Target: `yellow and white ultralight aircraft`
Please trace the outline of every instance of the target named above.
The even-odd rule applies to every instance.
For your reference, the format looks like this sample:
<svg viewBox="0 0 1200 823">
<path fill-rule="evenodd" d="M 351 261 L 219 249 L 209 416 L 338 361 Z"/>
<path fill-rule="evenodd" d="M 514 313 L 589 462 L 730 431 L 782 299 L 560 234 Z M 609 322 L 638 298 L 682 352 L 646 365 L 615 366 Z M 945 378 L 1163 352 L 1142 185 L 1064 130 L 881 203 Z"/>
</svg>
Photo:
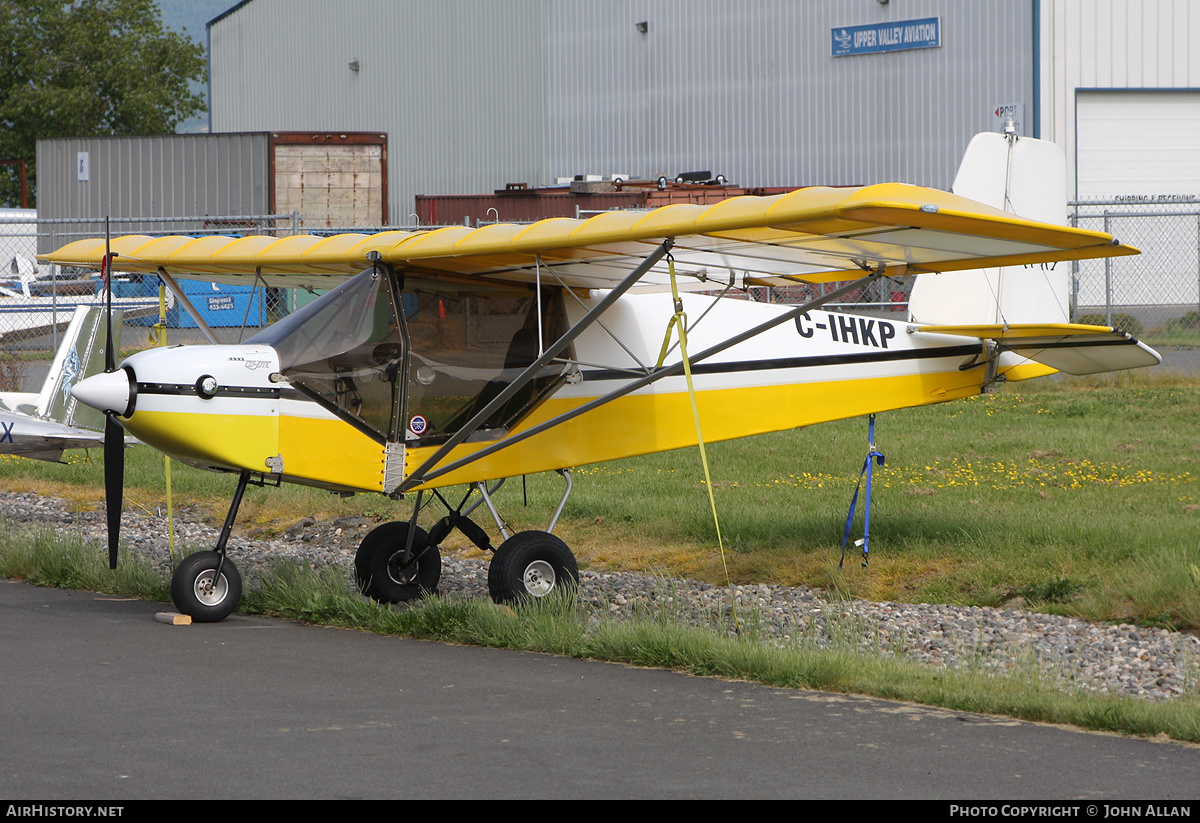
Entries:
<svg viewBox="0 0 1200 823">
<path fill-rule="evenodd" d="M 1155 352 L 1117 329 L 1069 324 L 1066 261 L 1138 253 L 1107 235 L 1065 226 L 1065 159 L 1054 144 L 988 133 L 973 140 L 951 193 L 903 184 L 805 189 L 778 196 L 733 198 L 710 206 L 674 205 L 649 212 L 608 212 L 589 219 L 327 237 L 120 237 L 110 243 L 113 269 L 159 275 L 174 290 L 178 278 L 332 290 L 240 345 L 177 346 L 144 351 L 75 387 L 77 398 L 104 411 L 139 440 L 189 464 L 239 475 L 237 489 L 215 550 L 189 555 L 173 573 L 172 594 L 178 609 L 201 621 L 220 621 L 237 607 L 242 583 L 225 545 L 247 483 L 293 482 L 338 491 L 417 496 L 410 520 L 380 525 L 363 540 L 355 560 L 361 590 L 380 602 L 404 602 L 436 588 L 440 573 L 439 544 L 454 527 L 493 554 L 489 590 L 497 602 L 539 596 L 579 580 L 569 547 L 551 533 L 570 489 L 573 466 L 744 436 L 976 395 L 998 381 L 1158 364 Z M 508 532 L 490 497 L 503 478 L 545 471 L 560 471 L 567 489 L 546 531 Z M 821 305 L 878 280 L 916 275 L 908 323 L 820 309 Z M 728 299 L 750 286 L 843 283 L 798 306 Z M 108 254 L 105 239 L 75 242 L 43 258 L 61 264 L 99 268 Z M 449 512 L 427 531 L 416 523 L 426 491 L 431 491 Z M 497 549 L 469 514 L 484 501 L 504 538 Z M 479 493 L 469 508 L 448 504 L 437 489 L 467 483 Z M 120 509 L 120 468 L 114 465 L 108 481 L 110 511 Z M 110 560 L 115 564 L 118 534 L 110 518 Z"/>
</svg>

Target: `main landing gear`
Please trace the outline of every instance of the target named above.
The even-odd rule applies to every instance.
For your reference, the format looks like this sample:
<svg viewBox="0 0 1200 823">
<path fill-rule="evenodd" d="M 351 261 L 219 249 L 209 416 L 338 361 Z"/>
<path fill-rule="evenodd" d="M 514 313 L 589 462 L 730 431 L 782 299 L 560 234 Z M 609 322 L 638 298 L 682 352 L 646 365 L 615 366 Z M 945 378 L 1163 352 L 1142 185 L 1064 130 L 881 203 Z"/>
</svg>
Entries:
<svg viewBox="0 0 1200 823">
<path fill-rule="evenodd" d="M 426 593 L 435 593 L 440 578 L 441 564 L 439 547 L 432 543 L 427 532 L 406 522 L 389 522 L 371 531 L 362 542 L 355 556 L 355 570 L 356 582 L 363 593 L 380 603 L 391 604 L 419 599 Z"/>
<path fill-rule="evenodd" d="M 540 531 L 524 531 L 510 537 L 496 550 L 488 570 L 489 594 L 495 603 L 513 603 L 532 598 L 541 598 L 557 590 L 577 587 L 579 579 L 577 562 L 567 545 L 551 533 Z"/>
<path fill-rule="evenodd" d="M 500 480 L 489 489 L 482 483 L 471 484 L 480 497 L 464 510 L 465 497 L 458 507 L 451 506 L 438 492 L 433 492 L 450 512 L 426 532 L 413 522 L 395 522 L 381 525 L 366 536 L 359 547 L 355 561 L 356 579 L 362 592 L 376 601 L 389 604 L 417 599 L 436 590 L 441 568 L 439 544 L 456 527 L 482 550 L 494 552 L 488 571 L 489 594 L 495 602 L 507 604 L 544 597 L 552 593 L 578 587 L 579 577 L 577 562 L 567 545 L 551 532 L 571 491 L 570 471 L 562 470 L 567 487 L 547 531 L 528 531 L 512 534 L 492 503 L 491 496 L 504 482 Z M 486 503 L 505 541 L 497 548 L 493 547 L 486 533 L 468 517 L 479 506 Z M 413 512 L 420 512 L 422 493 L 419 492 Z"/>
</svg>

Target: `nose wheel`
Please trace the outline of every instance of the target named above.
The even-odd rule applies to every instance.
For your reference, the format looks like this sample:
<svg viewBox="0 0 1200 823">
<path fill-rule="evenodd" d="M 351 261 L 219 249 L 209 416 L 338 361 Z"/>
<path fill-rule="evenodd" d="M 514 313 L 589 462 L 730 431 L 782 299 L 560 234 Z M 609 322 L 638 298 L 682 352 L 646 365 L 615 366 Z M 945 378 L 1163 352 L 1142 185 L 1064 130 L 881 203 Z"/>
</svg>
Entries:
<svg viewBox="0 0 1200 823">
<path fill-rule="evenodd" d="M 263 486 L 262 480 L 252 481 L 250 472 L 244 470 L 240 475 L 227 516 L 220 532 L 215 550 L 198 552 L 186 557 L 173 572 L 171 583 L 171 597 L 177 608 L 197 622 L 219 622 L 235 611 L 239 605 L 242 589 L 241 577 L 234 563 L 228 558 L 225 549 L 247 485 L 252 482 Z"/>
<path fill-rule="evenodd" d="M 240 600 L 242 585 L 240 574 L 233 562 L 214 551 L 202 551 L 190 555 L 181 562 L 173 574 L 171 582 L 171 597 L 177 608 L 197 622 L 219 622 L 235 611 Z"/>
</svg>

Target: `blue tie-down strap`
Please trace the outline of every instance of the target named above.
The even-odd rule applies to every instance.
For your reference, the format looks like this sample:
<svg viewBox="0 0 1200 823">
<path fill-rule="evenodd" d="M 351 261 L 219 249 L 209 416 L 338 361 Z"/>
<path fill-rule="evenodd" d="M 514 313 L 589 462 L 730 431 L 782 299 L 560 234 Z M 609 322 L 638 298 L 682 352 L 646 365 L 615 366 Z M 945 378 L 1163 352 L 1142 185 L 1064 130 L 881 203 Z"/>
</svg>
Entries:
<svg viewBox="0 0 1200 823">
<path fill-rule="evenodd" d="M 842 544 L 842 554 L 839 563 L 839 570 L 843 567 L 846 547 L 848 542 L 856 508 L 859 492 L 862 486 L 863 476 L 866 476 L 866 493 L 864 501 L 864 529 L 862 541 L 856 541 L 856 545 L 862 545 L 863 567 L 867 566 L 869 554 L 869 536 L 870 508 L 872 492 L 872 474 L 873 464 L 883 467 L 885 460 L 885 456 L 876 449 L 874 441 L 874 414 L 869 417 L 869 451 L 864 463 L 850 506 L 845 526 Z"/>
</svg>

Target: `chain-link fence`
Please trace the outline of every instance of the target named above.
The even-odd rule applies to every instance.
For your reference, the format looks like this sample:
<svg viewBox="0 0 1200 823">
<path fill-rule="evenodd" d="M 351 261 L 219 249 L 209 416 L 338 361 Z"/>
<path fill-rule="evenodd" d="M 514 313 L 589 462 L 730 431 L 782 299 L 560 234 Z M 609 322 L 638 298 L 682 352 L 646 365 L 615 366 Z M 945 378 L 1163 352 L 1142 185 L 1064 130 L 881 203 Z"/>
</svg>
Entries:
<svg viewBox="0 0 1200 823">
<path fill-rule="evenodd" d="M 1155 345 L 1200 345 L 1200 204 L 1104 201 L 1073 203 L 1072 223 L 1078 227 L 1110 233 L 1123 243 L 1140 248 L 1140 255 L 1079 262 L 1074 269 L 1072 301 L 1075 321 L 1117 326 Z"/>
<path fill-rule="evenodd" d="M 38 391 L 77 306 L 104 304 L 101 280 L 95 272 L 37 263 L 36 255 L 57 249 L 77 239 L 105 236 L 105 219 L 38 219 L 32 210 L 0 210 L 0 391 Z M 232 286 L 180 280 L 181 289 L 221 342 L 237 342 L 294 309 L 302 298 L 285 290 L 268 288 L 263 284 Z M 167 290 L 161 292 L 158 277 L 119 274 L 114 278 L 113 307 L 125 314 L 121 338 L 124 351 L 152 346 L 158 341 L 156 326 L 164 314 L 166 335 L 170 342 L 197 342 L 205 340 L 194 319 Z M 108 221 L 112 236 L 139 234 L 153 236 L 176 234 L 290 235 L 296 231 L 296 215 L 263 215 L 230 217 L 114 218 Z"/>
</svg>

